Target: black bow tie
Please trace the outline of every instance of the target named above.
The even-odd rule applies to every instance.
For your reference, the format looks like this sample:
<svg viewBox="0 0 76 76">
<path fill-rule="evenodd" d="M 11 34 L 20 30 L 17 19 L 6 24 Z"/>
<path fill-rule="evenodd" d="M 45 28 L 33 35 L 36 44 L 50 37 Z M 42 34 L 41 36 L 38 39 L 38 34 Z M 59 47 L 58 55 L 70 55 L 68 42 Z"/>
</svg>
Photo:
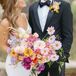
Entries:
<svg viewBox="0 0 76 76">
<path fill-rule="evenodd" d="M 40 1 L 39 3 L 40 7 L 46 6 L 44 5 L 50 6 L 50 3 L 52 3 L 48 0 L 46 2 L 42 2 Z"/>
</svg>

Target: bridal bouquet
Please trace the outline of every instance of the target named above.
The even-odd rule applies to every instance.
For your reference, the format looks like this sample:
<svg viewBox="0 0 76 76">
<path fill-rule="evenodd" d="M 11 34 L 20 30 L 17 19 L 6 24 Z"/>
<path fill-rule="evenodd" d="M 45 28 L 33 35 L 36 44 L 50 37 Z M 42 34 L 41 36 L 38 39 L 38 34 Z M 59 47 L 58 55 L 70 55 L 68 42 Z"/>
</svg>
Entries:
<svg viewBox="0 0 76 76">
<path fill-rule="evenodd" d="M 56 36 L 54 35 L 55 31 L 54 27 L 49 27 L 47 30 L 47 34 L 50 36 L 47 38 L 45 38 L 41 40 L 39 37 L 40 36 L 36 33 L 32 34 L 28 34 L 24 33 L 20 34 L 18 38 L 17 37 L 11 38 L 8 40 L 9 48 L 10 46 L 10 51 L 9 53 L 11 57 L 11 63 L 15 65 L 19 62 L 21 62 L 23 67 L 28 70 L 32 69 L 31 70 L 31 75 L 34 74 L 38 74 L 45 69 L 45 63 L 49 65 L 50 67 L 50 64 L 58 60 L 59 58 L 59 54 L 58 56 L 56 51 L 60 50 L 62 47 L 62 43 L 56 39 Z"/>
</svg>

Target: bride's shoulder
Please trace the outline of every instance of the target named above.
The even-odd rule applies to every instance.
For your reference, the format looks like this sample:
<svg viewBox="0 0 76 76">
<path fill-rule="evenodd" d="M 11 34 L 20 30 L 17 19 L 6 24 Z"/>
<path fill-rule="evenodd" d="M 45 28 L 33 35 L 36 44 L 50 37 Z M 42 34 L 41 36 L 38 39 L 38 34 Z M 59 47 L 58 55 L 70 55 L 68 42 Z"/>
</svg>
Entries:
<svg viewBox="0 0 76 76">
<path fill-rule="evenodd" d="M 0 25 L 5 26 L 9 26 L 9 22 L 7 18 L 5 18 L 0 21 Z"/>
</svg>

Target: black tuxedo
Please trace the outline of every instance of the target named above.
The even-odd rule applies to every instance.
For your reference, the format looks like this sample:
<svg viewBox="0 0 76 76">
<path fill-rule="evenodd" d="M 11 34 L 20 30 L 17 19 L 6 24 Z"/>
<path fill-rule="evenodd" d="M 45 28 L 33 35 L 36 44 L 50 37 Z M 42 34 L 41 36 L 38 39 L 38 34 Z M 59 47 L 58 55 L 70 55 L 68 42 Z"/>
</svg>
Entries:
<svg viewBox="0 0 76 76">
<path fill-rule="evenodd" d="M 54 26 L 56 31 L 55 34 L 56 36 L 58 34 L 61 38 L 62 45 L 64 50 L 64 52 L 63 56 L 66 56 L 66 63 L 68 61 L 69 53 L 71 46 L 73 38 L 73 26 L 72 28 L 73 23 L 72 14 L 70 6 L 70 4 L 64 1 L 61 1 L 61 3 L 59 13 L 51 12 L 49 9 L 49 11 L 45 27 L 43 33 L 41 30 L 40 22 L 39 21 L 37 9 L 38 7 L 38 2 L 34 3 L 29 9 L 29 22 L 32 29 L 33 34 L 35 32 L 37 32 L 42 40 L 43 36 L 44 37 L 47 32 L 48 31 L 46 31 L 49 26 Z M 49 72 L 50 70 L 51 76 L 59 76 L 58 68 L 58 64 L 56 63 L 54 63 L 50 69 Z M 47 67 L 46 70 L 40 75 L 38 76 L 47 76 L 46 73 L 48 71 Z"/>
</svg>

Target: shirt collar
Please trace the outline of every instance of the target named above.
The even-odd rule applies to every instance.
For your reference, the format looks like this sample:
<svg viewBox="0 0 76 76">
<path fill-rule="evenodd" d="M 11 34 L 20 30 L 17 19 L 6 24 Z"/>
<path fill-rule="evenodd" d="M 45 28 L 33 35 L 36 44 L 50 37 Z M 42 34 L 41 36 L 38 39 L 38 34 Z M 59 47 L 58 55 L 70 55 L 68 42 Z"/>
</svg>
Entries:
<svg viewBox="0 0 76 76">
<path fill-rule="evenodd" d="M 41 0 L 42 3 L 43 1 L 43 3 L 47 1 L 48 0 Z M 53 0 L 50 0 L 51 4 Z"/>
</svg>

